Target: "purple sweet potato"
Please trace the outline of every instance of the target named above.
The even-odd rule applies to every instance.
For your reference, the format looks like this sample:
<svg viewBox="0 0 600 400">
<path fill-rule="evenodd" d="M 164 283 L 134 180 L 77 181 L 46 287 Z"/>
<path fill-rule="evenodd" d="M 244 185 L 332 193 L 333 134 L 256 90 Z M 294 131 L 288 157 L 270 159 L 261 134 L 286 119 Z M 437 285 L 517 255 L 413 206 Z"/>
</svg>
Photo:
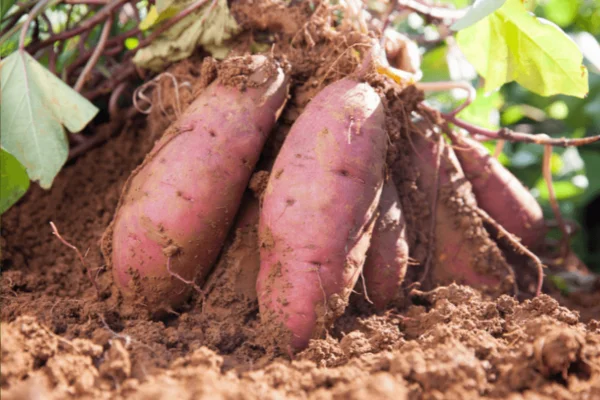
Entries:
<svg viewBox="0 0 600 400">
<path fill-rule="evenodd" d="M 508 292 L 513 288 L 514 277 L 501 251 L 485 229 L 483 222 L 477 213 L 477 203 L 470 184 L 464 174 L 451 146 L 442 142 L 439 172 L 439 188 L 435 218 L 435 225 L 433 241 L 433 256 L 431 263 L 433 281 L 437 284 L 462 283 L 479 288 L 494 294 Z M 415 148 L 412 160 L 419 170 L 418 187 L 427 197 L 431 206 L 434 200 L 434 191 L 436 187 L 436 162 L 439 144 L 439 136 L 435 135 L 424 136 L 414 133 L 410 138 Z"/>
<path fill-rule="evenodd" d="M 454 137 L 455 151 L 464 172 L 471 183 L 478 205 L 508 231 L 520 238 L 525 246 L 534 249 L 541 245 L 545 234 L 545 226 L 541 207 L 529 191 L 517 178 L 498 161 L 492 157 L 483 145 L 473 139 L 461 137 Z"/>
<path fill-rule="evenodd" d="M 103 252 L 112 266 L 115 284 L 127 298 L 136 295 L 154 313 L 180 305 L 189 294 L 191 287 L 168 271 L 168 264 L 174 273 L 186 280 L 200 280 L 206 276 L 220 251 L 237 211 L 244 192 L 267 137 L 287 97 L 287 80 L 282 70 L 272 61 L 261 55 L 236 59 L 247 71 L 244 87 L 240 88 L 239 75 L 235 77 L 236 87 L 225 81 L 221 76 L 199 95 L 156 144 L 141 166 L 136 169 L 125 185 L 114 219 L 103 240 Z"/>
<path fill-rule="evenodd" d="M 408 245 L 406 239 L 406 229 L 404 216 L 401 210 L 397 190 L 391 179 L 384 184 L 378 208 L 379 214 L 373 232 L 370 247 L 367 253 L 367 257 L 364 267 L 364 273 L 365 283 L 368 295 L 378 309 L 384 309 L 398 294 L 407 269 L 409 254 Z"/>
<path fill-rule="evenodd" d="M 382 186 L 388 135 L 384 131 L 385 115 L 380 96 L 367 84 L 346 77 L 326 87 L 311 101 L 291 129 L 276 160 L 264 194 L 259 225 L 261 264 L 257 285 L 261 319 L 271 330 L 277 342 L 285 348 L 296 350 L 306 347 L 311 338 L 320 337 L 329 323 L 342 313 L 363 266 L 370 239 Z"/>
</svg>

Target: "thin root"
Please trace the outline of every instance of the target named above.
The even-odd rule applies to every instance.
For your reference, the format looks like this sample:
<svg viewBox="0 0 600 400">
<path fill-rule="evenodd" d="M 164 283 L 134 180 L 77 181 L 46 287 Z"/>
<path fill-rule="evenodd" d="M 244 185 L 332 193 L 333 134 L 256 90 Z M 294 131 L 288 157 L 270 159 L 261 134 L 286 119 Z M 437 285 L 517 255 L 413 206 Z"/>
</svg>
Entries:
<svg viewBox="0 0 600 400">
<path fill-rule="evenodd" d="M 65 245 L 75 251 L 83 267 L 86 271 L 88 278 L 92 284 L 96 291 L 97 297 L 100 298 L 100 290 L 95 280 L 92 275 L 91 270 L 86 264 L 84 257 L 77 247 L 65 240 L 60 234 L 57 229 L 55 224 L 51 220 L 50 223 L 54 235 Z"/>
<path fill-rule="evenodd" d="M 133 96 L 133 105 L 136 110 L 144 114 L 150 114 L 154 105 L 149 97 L 145 93 L 147 89 L 156 88 L 157 94 L 158 104 L 162 112 L 166 115 L 168 115 L 163 103 L 160 82 L 163 77 L 167 77 L 171 79 L 175 92 L 175 117 L 177 118 L 181 115 L 182 110 L 179 91 L 181 87 L 186 87 L 191 90 L 191 84 L 188 82 L 178 83 L 177 78 L 172 74 L 168 72 L 164 72 L 135 89 Z M 144 108 L 139 104 L 140 100 L 148 104 L 148 106 Z"/>
<path fill-rule="evenodd" d="M 332 70 L 341 59 L 342 57 L 346 55 L 347 52 L 356 47 L 365 47 L 370 48 L 371 46 L 370 44 L 360 43 L 355 43 L 347 48 L 332 62 L 323 76 L 316 87 L 321 88 L 324 82 L 329 76 L 329 75 Z"/>
<path fill-rule="evenodd" d="M 496 221 L 488 214 L 484 210 L 477 208 L 476 210 L 479 216 L 488 224 L 498 231 L 497 239 L 506 239 L 514 248 L 518 252 L 525 255 L 531 259 L 537 269 L 538 275 L 538 280 L 536 288 L 535 296 L 539 296 L 541 293 L 543 283 L 545 266 L 539 258 L 519 241 L 516 236 L 509 232 Z M 518 295 L 518 288 L 515 280 L 515 295 Z M 515 278 L 515 273 L 509 265 L 511 275 Z"/>
<path fill-rule="evenodd" d="M 102 323 L 104 328 L 110 332 L 113 336 L 124 341 L 126 349 L 130 344 L 134 343 L 140 345 L 140 346 L 149 350 L 155 355 L 157 355 L 153 348 L 146 344 L 134 338 L 129 335 L 125 335 L 115 332 L 108 324 L 102 314 L 98 314 L 99 317 Z"/>
<path fill-rule="evenodd" d="M 184 278 L 176 272 L 171 269 L 171 258 L 173 257 L 168 257 L 167 260 L 167 270 L 171 276 L 190 286 L 204 298 L 204 292 L 194 281 L 190 280 L 188 280 Z"/>
<path fill-rule="evenodd" d="M 364 275 L 364 270 L 362 267 L 360 270 L 360 276 L 362 283 L 364 296 L 367 302 L 371 304 L 373 304 L 373 303 L 369 297 L 368 294 L 365 280 Z"/>
<path fill-rule="evenodd" d="M 324 304 L 323 303 L 325 316 L 328 314 L 327 297 L 320 275 L 320 271 L 319 268 L 315 267 L 314 270 L 316 272 L 319 284 L 321 291 L 322 291 Z"/>
</svg>

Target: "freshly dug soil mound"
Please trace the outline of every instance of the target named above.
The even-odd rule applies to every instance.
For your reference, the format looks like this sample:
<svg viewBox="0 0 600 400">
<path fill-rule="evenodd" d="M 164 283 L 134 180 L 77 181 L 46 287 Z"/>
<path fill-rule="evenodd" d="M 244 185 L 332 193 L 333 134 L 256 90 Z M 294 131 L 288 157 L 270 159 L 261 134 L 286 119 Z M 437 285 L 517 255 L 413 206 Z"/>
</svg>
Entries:
<svg viewBox="0 0 600 400">
<path fill-rule="evenodd" d="M 362 46 L 368 38 L 359 32 L 337 35 L 328 29 L 327 10 L 319 6 L 313 12 L 306 1 L 286 9 L 281 3 L 261 2 L 234 6 L 234 12 L 246 29 L 233 45 L 233 55 L 244 54 L 257 39 L 275 43 L 273 54 L 289 64 L 293 80 L 292 95 L 265 149 L 241 211 L 213 273 L 184 306 L 157 320 L 125 303 L 112 285 L 112 278 L 100 251 L 100 238 L 113 217 L 124 183 L 179 111 L 214 77 L 214 66 L 197 56 L 173 66 L 169 71 L 179 82 L 190 82 L 191 87 L 174 96 L 171 79 L 162 79 L 152 99 L 157 106 L 148 117 L 138 116 L 125 122 L 121 130 L 110 124 L 95 127 L 96 134 L 108 131 L 112 139 L 72 161 L 58 176 L 51 190 L 45 191 L 34 185 L 22 201 L 2 216 L 0 244 L 2 248 L 2 305 L 0 386 L 3 399 L 48 398 L 141 399 L 252 398 L 379 399 L 442 399 L 600 398 L 600 320 L 597 298 L 565 299 L 571 307 L 582 307 L 583 318 L 548 295 L 520 302 L 506 295 L 491 299 L 470 288 L 453 284 L 428 291 L 411 291 L 388 312 L 375 314 L 359 293 L 352 297 L 350 306 L 323 340 L 312 341 L 307 350 L 292 357 L 269 344 L 271 333 L 261 327 L 254 285 L 258 268 L 256 217 L 259 195 L 272 161 L 291 125 L 313 95 L 326 84 L 353 72 L 358 63 L 349 48 Z M 369 81 L 388 102 L 390 139 L 395 141 L 408 133 L 407 117 L 422 97 L 411 87 L 401 92 L 372 76 Z M 415 186 L 417 171 L 409 170 L 396 182 L 414 227 L 407 232 L 412 242 L 427 243 L 428 224 L 419 229 L 418 221 L 428 221 L 425 196 Z M 85 262 L 83 266 L 75 253 L 53 236 L 49 222 L 54 222 L 63 237 L 83 251 Z M 407 146 L 389 154 L 390 163 L 410 151 Z M 410 267 L 407 280 L 415 281 L 423 271 Z M 421 261 L 426 254 L 412 254 L 412 258 Z M 88 270 L 96 282 L 97 290 L 88 278 Z"/>
</svg>

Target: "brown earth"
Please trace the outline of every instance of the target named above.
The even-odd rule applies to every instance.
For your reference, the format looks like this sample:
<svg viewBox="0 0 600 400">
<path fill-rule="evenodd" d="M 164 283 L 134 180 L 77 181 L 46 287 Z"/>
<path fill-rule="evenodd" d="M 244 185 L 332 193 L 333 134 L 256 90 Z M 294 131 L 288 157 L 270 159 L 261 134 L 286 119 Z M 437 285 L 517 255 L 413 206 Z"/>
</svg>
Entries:
<svg viewBox="0 0 600 400">
<path fill-rule="evenodd" d="M 291 124 L 317 90 L 329 82 L 354 71 L 358 62 L 349 48 L 363 45 L 367 36 L 351 31 L 339 36 L 327 29 L 329 10 L 318 5 L 313 13 L 305 3 L 287 8 L 276 2 L 262 1 L 245 10 L 246 5 L 233 6 L 237 17 L 246 29 L 233 45 L 233 54 L 242 54 L 253 46 L 275 44 L 273 54 L 289 64 L 294 82 L 291 98 L 266 148 L 245 202 L 218 263 L 209 278 L 185 306 L 160 320 L 120 302 L 98 244 L 114 213 L 124 183 L 180 109 L 215 76 L 210 63 L 202 63 L 200 53 L 169 70 L 181 82 L 190 82 L 192 90 L 180 90 L 178 107 L 170 79 L 161 79 L 161 98 L 154 90 L 152 114 L 94 127 L 95 133 L 112 137 L 105 144 L 74 159 L 61 172 L 49 192 L 34 185 L 24 199 L 2 216 L 1 349 L 0 387 L 3 399 L 127 398 L 176 399 L 216 398 L 415 399 L 600 399 L 600 291 L 586 295 L 546 295 L 521 301 L 505 295 L 492 299 L 471 288 L 453 284 L 426 292 L 413 290 L 385 313 L 375 313 L 357 291 L 350 306 L 324 339 L 312 341 L 308 349 L 291 357 L 270 344 L 271 333 L 261 328 L 254 286 L 258 265 L 256 221 L 259 195 L 268 169 Z M 421 96 L 410 88 L 401 92 L 370 78 L 393 110 L 409 113 Z M 424 198 L 413 186 L 415 179 L 409 174 L 397 185 L 413 207 Z M 49 222 L 53 220 L 62 236 L 84 252 L 85 266 L 80 262 L 75 252 L 53 237 Z M 407 126 L 406 115 L 389 121 L 391 139 L 401 137 Z M 427 242 L 427 228 L 414 229 L 411 240 Z M 428 213 L 414 208 L 411 212 L 415 221 Z M 421 270 L 414 267 L 407 276 L 420 276 Z M 87 276 L 92 275 L 98 291 Z M 425 254 L 411 255 L 420 260 Z M 402 149 L 391 158 L 404 154 Z"/>
</svg>

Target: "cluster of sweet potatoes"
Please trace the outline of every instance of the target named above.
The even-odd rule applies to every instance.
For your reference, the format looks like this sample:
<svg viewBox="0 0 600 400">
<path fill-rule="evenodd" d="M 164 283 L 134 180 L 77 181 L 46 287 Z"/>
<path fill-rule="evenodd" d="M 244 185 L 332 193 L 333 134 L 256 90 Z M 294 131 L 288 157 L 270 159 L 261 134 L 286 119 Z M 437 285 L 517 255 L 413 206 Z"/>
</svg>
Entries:
<svg viewBox="0 0 600 400">
<path fill-rule="evenodd" d="M 295 350 L 306 347 L 310 339 L 321 336 L 328 325 L 344 311 L 357 280 L 363 275 L 366 292 L 377 309 L 384 309 L 399 295 L 412 251 L 399 193 L 386 160 L 390 140 L 386 127 L 386 104 L 378 92 L 361 78 L 350 76 L 328 85 L 313 98 L 292 127 L 274 163 L 258 209 L 258 237 L 260 252 L 260 269 L 255 287 L 262 321 L 280 332 L 281 344 Z M 180 306 L 188 297 L 195 284 L 203 282 L 217 258 L 240 207 L 242 199 L 267 138 L 288 98 L 288 76 L 275 61 L 263 56 L 244 57 L 246 72 L 244 84 L 231 85 L 219 76 L 195 100 L 159 140 L 142 165 L 133 172 L 125 187 L 114 218 L 104 237 L 103 251 L 113 271 L 115 283 L 126 298 L 134 298 L 155 312 Z M 410 164 L 418 170 L 417 189 L 425 195 L 432 233 L 427 261 L 436 282 L 458 281 L 478 286 L 501 287 L 511 280 L 509 265 L 476 213 L 478 206 L 533 249 L 544 237 L 542 211 L 529 192 L 476 141 L 457 137 L 453 147 L 444 142 L 438 133 L 412 134 L 404 141 L 412 146 Z"/>
</svg>

